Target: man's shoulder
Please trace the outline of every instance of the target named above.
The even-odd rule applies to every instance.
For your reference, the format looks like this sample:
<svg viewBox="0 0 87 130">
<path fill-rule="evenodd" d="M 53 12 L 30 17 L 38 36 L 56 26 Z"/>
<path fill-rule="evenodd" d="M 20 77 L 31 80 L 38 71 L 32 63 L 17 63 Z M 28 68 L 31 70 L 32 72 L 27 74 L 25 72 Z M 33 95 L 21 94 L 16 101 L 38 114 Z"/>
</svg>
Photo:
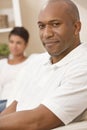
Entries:
<svg viewBox="0 0 87 130">
<path fill-rule="evenodd" d="M 87 53 L 87 43 L 82 43 L 81 45 L 80 43 L 80 47 L 79 45 L 77 49 L 80 51 L 85 53 L 86 55 Z"/>
<path fill-rule="evenodd" d="M 79 48 L 78 54 L 79 52 L 78 56 L 78 60 L 83 60 L 81 61 L 87 62 L 87 43 L 82 43 L 80 47 Z"/>
</svg>

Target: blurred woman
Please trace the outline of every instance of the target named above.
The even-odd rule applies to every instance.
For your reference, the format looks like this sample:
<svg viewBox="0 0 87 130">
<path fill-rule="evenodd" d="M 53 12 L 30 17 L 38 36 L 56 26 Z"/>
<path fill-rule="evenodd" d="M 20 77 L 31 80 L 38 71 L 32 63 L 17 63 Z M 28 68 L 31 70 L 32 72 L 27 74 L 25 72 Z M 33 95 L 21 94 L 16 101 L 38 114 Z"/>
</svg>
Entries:
<svg viewBox="0 0 87 130">
<path fill-rule="evenodd" d="M 14 90 L 13 86 L 11 85 L 13 81 L 14 82 L 16 77 L 22 68 L 27 65 L 28 61 L 28 58 L 24 55 L 26 47 L 27 47 L 29 38 L 29 32 L 23 27 L 14 27 L 12 31 L 10 32 L 8 37 L 9 41 L 8 46 L 11 54 L 9 58 L 5 58 L 0 60 L 0 100 L 5 100 L 5 101 L 9 99 L 12 95 L 13 94 L 14 94 L 13 90 Z"/>
</svg>

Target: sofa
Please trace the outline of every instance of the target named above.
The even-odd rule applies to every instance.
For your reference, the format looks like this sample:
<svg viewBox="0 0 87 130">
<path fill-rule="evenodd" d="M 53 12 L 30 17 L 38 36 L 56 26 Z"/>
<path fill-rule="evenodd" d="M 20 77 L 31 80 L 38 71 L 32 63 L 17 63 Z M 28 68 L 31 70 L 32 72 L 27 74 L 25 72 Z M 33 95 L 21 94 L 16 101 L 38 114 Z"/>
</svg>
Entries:
<svg viewBox="0 0 87 130">
<path fill-rule="evenodd" d="M 52 130 L 87 130 L 87 111 L 86 109 L 84 113 L 81 114 L 83 115 L 81 115 L 76 119 L 74 123 L 69 124 L 65 126 L 59 127 L 55 129 Z M 78 121 L 79 119 L 79 123 Z"/>
<path fill-rule="evenodd" d="M 80 121 L 82 122 L 78 122 L 72 123 L 68 125 L 62 127 L 58 127 L 58 128 L 52 130 L 87 130 L 87 121 Z"/>
</svg>

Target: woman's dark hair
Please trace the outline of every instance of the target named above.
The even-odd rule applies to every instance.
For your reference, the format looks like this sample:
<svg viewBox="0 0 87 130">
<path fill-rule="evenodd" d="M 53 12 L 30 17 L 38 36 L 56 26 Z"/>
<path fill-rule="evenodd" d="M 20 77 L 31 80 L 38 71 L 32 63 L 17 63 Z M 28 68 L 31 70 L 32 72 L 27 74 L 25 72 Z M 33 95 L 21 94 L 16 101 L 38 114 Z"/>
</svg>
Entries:
<svg viewBox="0 0 87 130">
<path fill-rule="evenodd" d="M 10 35 L 15 35 L 19 36 L 24 39 L 25 42 L 28 43 L 29 37 L 29 32 L 27 31 L 28 30 L 23 27 L 14 27 L 9 34 L 9 38 L 12 36 Z"/>
</svg>

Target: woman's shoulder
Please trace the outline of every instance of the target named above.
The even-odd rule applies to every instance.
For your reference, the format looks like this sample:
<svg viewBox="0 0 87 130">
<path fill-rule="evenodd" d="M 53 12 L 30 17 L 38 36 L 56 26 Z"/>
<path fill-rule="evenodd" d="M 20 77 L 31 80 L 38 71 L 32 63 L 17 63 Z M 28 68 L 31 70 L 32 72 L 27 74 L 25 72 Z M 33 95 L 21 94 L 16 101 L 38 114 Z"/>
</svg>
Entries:
<svg viewBox="0 0 87 130">
<path fill-rule="evenodd" d="M 8 61 L 7 63 L 8 59 L 6 58 L 2 58 L 4 59 L 0 59 L 0 68 L 7 65 Z"/>
<path fill-rule="evenodd" d="M 0 59 L 0 65 L 6 64 L 7 62 L 7 58 L 2 58 L 4 59 Z"/>
</svg>

